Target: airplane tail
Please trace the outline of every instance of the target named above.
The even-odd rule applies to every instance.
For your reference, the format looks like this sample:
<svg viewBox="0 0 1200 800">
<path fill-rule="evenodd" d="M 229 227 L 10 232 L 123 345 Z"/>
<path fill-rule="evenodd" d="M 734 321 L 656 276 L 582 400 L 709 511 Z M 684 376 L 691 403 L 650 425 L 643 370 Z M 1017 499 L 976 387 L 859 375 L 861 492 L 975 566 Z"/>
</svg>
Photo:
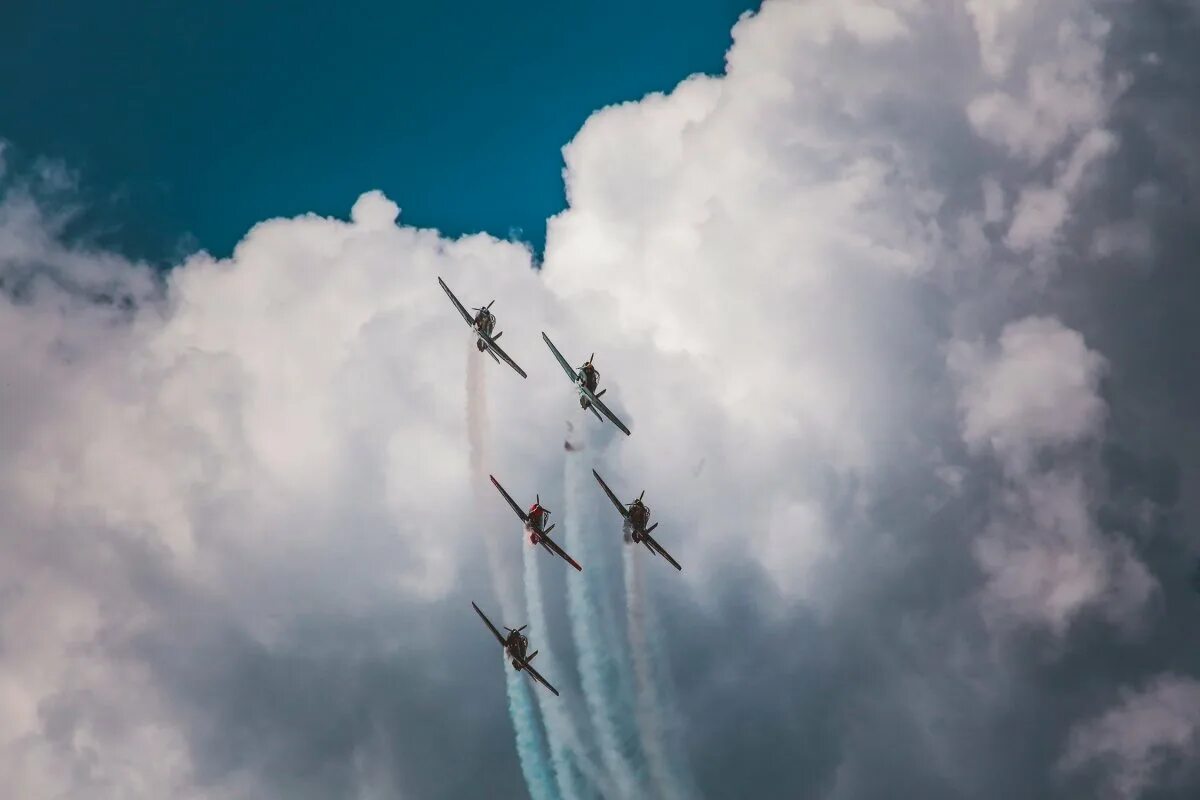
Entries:
<svg viewBox="0 0 1200 800">
<path fill-rule="evenodd" d="M 493 336 L 491 337 L 493 342 L 497 340 L 501 337 L 503 332 L 498 332 Z"/>
<path fill-rule="evenodd" d="M 598 399 L 606 393 L 607 389 L 603 389 L 595 395 Z"/>
<path fill-rule="evenodd" d="M 648 534 L 652 532 L 656 527 L 660 524 L 656 522 L 656 523 L 645 530 L 645 533 Z"/>
<path fill-rule="evenodd" d="M 527 665 L 532 662 L 532 661 L 540 651 L 535 651 L 528 656 L 525 661 Z"/>
<path fill-rule="evenodd" d="M 545 534 L 548 534 L 556 525 L 556 523 L 552 524 L 541 533 Z"/>
</svg>

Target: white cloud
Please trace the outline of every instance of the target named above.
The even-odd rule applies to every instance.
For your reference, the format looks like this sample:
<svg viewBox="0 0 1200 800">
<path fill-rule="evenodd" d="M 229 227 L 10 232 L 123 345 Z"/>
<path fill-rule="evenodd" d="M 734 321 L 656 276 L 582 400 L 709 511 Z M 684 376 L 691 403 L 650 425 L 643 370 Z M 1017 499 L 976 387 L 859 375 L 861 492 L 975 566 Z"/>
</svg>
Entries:
<svg viewBox="0 0 1200 800">
<path fill-rule="evenodd" d="M 1167 673 L 1158 676 L 1139 689 L 1122 691 L 1119 701 L 1101 715 L 1078 724 L 1072 729 L 1066 752 L 1060 762 L 1060 769 L 1069 772 L 1097 772 L 1101 778 L 1103 790 L 1101 797 L 1134 800 L 1153 788 L 1171 784 L 1193 774 L 1200 759 L 1200 682 L 1188 677 Z"/>
<path fill-rule="evenodd" d="M 1095 605 L 1114 624 L 1127 627 L 1139 623 L 1139 613 L 1157 585 L 1143 564 L 1133 555 L 1127 542 L 1101 532 L 1094 519 L 1095 499 L 1083 476 L 1071 468 L 1021 478 L 1002 500 L 999 510 L 975 543 L 976 558 L 989 579 L 983 597 L 984 611 L 990 622 L 1003 629 L 1014 625 L 1033 624 L 1041 626 L 1057 637 L 1063 637 L 1078 614 Z"/>
<path fill-rule="evenodd" d="M 961 384 L 960 403 L 963 439 L 972 449 L 989 448 L 1005 459 L 1027 462 L 1036 448 L 1075 443 L 1099 432 L 1107 411 L 1099 393 L 1099 383 L 1106 366 L 1104 358 L 1088 348 L 1082 336 L 1054 318 L 1030 317 L 1008 324 L 999 337 L 998 348 L 989 348 L 961 341 L 952 343 L 947 362 Z"/>
<path fill-rule="evenodd" d="M 1079 141 L 1070 155 L 1059 167 L 1054 181 L 1048 185 L 1033 184 L 1022 189 L 1016 203 L 1012 221 L 1004 242 L 1015 251 L 1029 253 L 1057 243 L 1061 232 L 1068 219 L 1073 198 L 1078 191 L 1089 166 L 1111 153 L 1116 147 L 1116 139 L 1109 133 L 1095 129 Z"/>
<path fill-rule="evenodd" d="M 976 29 L 923 3 L 823 2 L 772 2 L 737 25 L 725 78 L 691 77 L 672 92 L 597 111 L 565 150 L 568 209 L 550 222 L 543 271 L 533 272 L 525 249 L 484 235 L 454 240 L 396 223 L 398 207 L 378 192 L 362 195 L 347 222 L 311 216 L 263 221 L 248 233 L 229 260 L 195 254 L 160 279 L 116 256 L 66 248 L 34 191 L 10 191 L 0 209 L 0 277 L 21 283 L 20 302 L 0 302 L 0 518 L 8 532 L 0 586 L 23 599 L 0 612 L 7 655 L 0 665 L 0 774 L 21 760 L 26 795 L 187 796 L 189 729 L 144 677 L 97 646 L 173 622 L 128 574 L 145 551 L 169 565 L 169 578 L 269 649 L 279 629 L 310 614 L 418 607 L 451 591 L 465 557 L 479 548 L 479 523 L 510 524 L 503 507 L 474 509 L 465 430 L 464 358 L 480 358 L 435 280 L 440 274 L 469 306 L 494 298 L 507 349 L 531 374 L 527 382 L 488 362 L 492 470 L 531 492 L 559 481 L 562 419 L 590 426 L 537 334 L 546 329 L 572 362 L 593 351 L 613 406 L 634 432 L 610 447 L 620 485 L 643 487 L 664 524 L 657 535 L 686 568 L 677 585 L 699 599 L 734 559 L 750 559 L 772 582 L 784 611 L 860 574 L 831 572 L 844 530 L 895 475 L 919 475 L 960 495 L 987 463 L 947 464 L 958 402 L 964 442 L 977 454 L 995 454 L 1020 486 L 1002 495 L 974 550 L 997 601 L 1057 631 L 1099 598 L 1120 609 L 1139 606 L 1151 584 L 1127 550 L 1101 539 L 1093 520 L 1090 484 L 1079 464 L 1042 476 L 1024 469 L 1039 450 L 1085 444 L 1100 434 L 1106 409 L 1097 391 L 1105 362 L 1077 333 L 1046 317 L 1009 324 L 994 346 L 945 341 L 961 308 L 1007 301 L 943 282 L 968 250 L 979 274 L 1024 272 L 1027 253 L 1056 238 L 1085 184 L 1086 168 L 1111 152 L 1098 58 L 1105 31 L 1077 4 L 967 3 Z M 113 730 L 85 713 L 74 730 L 93 750 L 59 753 L 46 709 L 82 684 L 81 707 L 129 716 Z M 162 773 L 140 777 L 67 772 L 63 762 L 125 763 L 133 752 L 152 752 Z M 947 162 L 983 143 L 1004 148 L 1020 168 Z M 257 787 L 231 776 L 205 795 L 253 796 Z M 972 187 L 972 207 L 958 206 L 953 182 Z M 900 546 L 868 539 L 864 560 Z M 1028 45 L 1046 28 L 1060 32 L 1048 49 Z M 1007 246 L 978 223 L 1006 227 Z M 93 303 L 95 296 L 131 297 L 129 304 Z"/>
<path fill-rule="evenodd" d="M 137 666 L 104 654 L 170 622 L 170 612 L 139 593 L 132 570 L 143 551 L 168 559 L 171 579 L 188 592 L 232 609 L 250 634 L 269 642 L 278 625 L 312 612 L 360 614 L 373 608 L 443 595 L 465 553 L 475 547 L 466 459 L 463 377 L 468 335 L 435 283 L 440 274 L 469 301 L 496 298 L 501 319 L 517 327 L 511 351 L 531 361 L 541 291 L 524 249 L 485 236 L 448 242 L 431 232 L 395 227 L 395 206 L 378 194 L 363 195 L 349 223 L 314 217 L 264 222 L 249 233 L 228 262 L 197 255 L 168 274 L 164 292 L 156 291 L 148 273 L 111 256 L 67 249 L 55 242 L 31 196 L 17 192 L 0 209 L 0 277 L 29 284 L 18 302 L 0 302 L 1 442 L 0 482 L 6 545 L 0 587 L 22 600 L 2 608 L 5 656 L 0 665 L 0 760 L 0 772 L 21 776 L 22 797 L 85 793 L 93 797 L 183 796 L 189 780 L 187 753 L 169 712 L 139 680 Z M 531 381 L 494 394 L 502 418 L 547 418 L 556 385 Z M 521 425 L 496 430 L 513 471 L 538 464 L 529 451 L 540 442 Z M 73 751 L 59 752 L 48 710 L 65 704 L 85 710 L 72 718 Z M 161 773 L 109 774 L 140 751 Z M 135 312 L 88 300 L 98 292 L 136 297 Z M 96 770 L 62 768 L 73 762 L 99 764 Z"/>
<path fill-rule="evenodd" d="M 1061 638 L 1078 613 L 1095 604 L 1117 625 L 1136 625 L 1140 611 L 1155 588 L 1155 582 L 1124 540 L 1101 532 L 1095 520 L 1095 505 L 1087 451 L 1079 448 L 1100 436 L 1107 411 L 1098 386 L 1107 366 L 1104 358 L 1088 348 L 1081 335 L 1051 317 L 1030 317 L 1006 325 L 995 348 L 955 341 L 948 351 L 948 365 L 960 383 L 959 403 L 963 442 L 974 451 L 994 454 L 1000 461 L 1006 483 L 994 516 L 976 541 L 974 554 L 989 580 L 982 599 L 988 619 L 1002 626 L 1025 623 L 1041 625 Z"/>
<path fill-rule="evenodd" d="M 1008 153 L 1035 166 L 1063 144 L 1103 125 L 1110 105 L 1103 69 L 1104 45 L 1110 26 L 1088 3 L 1064 2 L 1051 6 L 1018 0 L 1004 2 L 969 2 L 983 45 L 982 54 L 989 78 L 1004 87 L 984 91 L 970 101 L 966 110 L 971 123 L 983 138 L 1004 148 Z M 1014 45 L 1044 44 L 1019 55 L 1024 69 L 1013 69 Z M 1019 29 L 1021 35 L 1001 44 L 1001 28 Z"/>
</svg>

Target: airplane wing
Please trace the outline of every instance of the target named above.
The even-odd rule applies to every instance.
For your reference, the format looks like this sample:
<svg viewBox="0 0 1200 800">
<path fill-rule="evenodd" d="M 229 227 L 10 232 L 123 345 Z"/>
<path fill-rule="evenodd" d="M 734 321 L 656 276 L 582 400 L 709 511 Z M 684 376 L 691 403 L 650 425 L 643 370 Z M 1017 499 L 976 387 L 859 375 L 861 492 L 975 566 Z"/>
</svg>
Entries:
<svg viewBox="0 0 1200 800">
<path fill-rule="evenodd" d="M 571 367 L 544 332 L 542 332 L 543 339 L 546 343 L 564 370 L 568 375 L 573 383 L 578 380 L 578 373 Z"/>
<path fill-rule="evenodd" d="M 520 517 L 523 522 L 528 523 L 529 519 L 526 513 L 524 513 L 511 497 L 496 480 L 493 476 L 489 475 L 490 480 L 500 492 L 513 510 Z"/>
<path fill-rule="evenodd" d="M 472 606 L 503 647 L 505 644 L 505 639 L 474 602 L 472 602 Z"/>
<path fill-rule="evenodd" d="M 582 571 L 582 567 L 551 539 L 543 533 L 538 536 L 542 542 L 546 544 L 549 549 L 565 560 L 579 571 Z"/>
<path fill-rule="evenodd" d="M 491 351 L 516 371 L 523 378 L 527 378 L 527 374 L 506 354 L 494 340 L 488 337 L 480 336 Z"/>
<path fill-rule="evenodd" d="M 559 696 L 559 692 L 534 668 L 527 662 L 523 666 L 523 668 L 533 680 L 540 683 L 550 690 L 554 695 Z"/>
<path fill-rule="evenodd" d="M 663 557 L 678 570 L 682 571 L 682 568 L 676 560 L 670 556 L 670 555 L 654 538 L 647 533 L 642 534 L 644 543 L 653 550 Z"/>
<path fill-rule="evenodd" d="M 593 474 L 606 494 L 622 515 L 627 518 L 629 513 L 625 506 L 621 503 L 615 495 L 595 470 L 593 468 Z"/>
<path fill-rule="evenodd" d="M 591 404 L 601 412 L 617 427 L 628 436 L 631 434 L 628 428 L 589 390 L 582 388 Z"/>
<path fill-rule="evenodd" d="M 467 311 L 453 294 L 443 280 L 439 276 L 438 282 L 456 308 L 462 316 L 469 326 L 474 326 L 474 319 Z"/>
</svg>

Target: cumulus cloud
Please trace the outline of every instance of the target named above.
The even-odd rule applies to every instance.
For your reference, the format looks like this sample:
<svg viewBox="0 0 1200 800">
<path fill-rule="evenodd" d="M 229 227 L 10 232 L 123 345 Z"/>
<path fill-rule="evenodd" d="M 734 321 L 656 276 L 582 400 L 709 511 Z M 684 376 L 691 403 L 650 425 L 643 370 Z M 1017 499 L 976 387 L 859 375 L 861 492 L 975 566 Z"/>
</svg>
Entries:
<svg viewBox="0 0 1200 800">
<path fill-rule="evenodd" d="M 1052 318 L 1030 317 L 1006 325 L 995 349 L 959 341 L 951 344 L 947 363 L 960 382 L 959 402 L 963 439 L 968 448 L 993 453 L 1001 461 L 1006 485 L 997 501 L 997 511 L 976 543 L 976 557 L 990 579 L 985 600 L 990 618 L 1001 620 L 1034 621 L 1061 636 L 1077 613 L 1092 603 L 1104 601 L 1107 613 L 1117 622 L 1133 623 L 1155 584 L 1124 539 L 1103 534 L 1095 521 L 1095 488 L 1085 445 L 1101 435 L 1106 409 L 1098 389 L 1106 364 L 1104 358 L 1088 348 L 1081 335 Z"/>
<path fill-rule="evenodd" d="M 1055 10 L 1032 13 L 1028 3 L 971 3 L 980 38 L 994 39 L 994 31 L 998 24 L 1011 23 L 1026 28 L 1015 40 L 1023 43 L 1045 37 L 1047 49 L 1025 53 L 1020 69 L 1003 64 L 1007 59 L 995 45 L 981 51 L 991 77 L 1004 88 L 979 93 L 967 104 L 967 115 L 974 128 L 986 140 L 1000 146 L 1011 155 L 1036 166 L 1067 141 L 1099 129 L 1105 122 L 1114 85 L 1106 84 L 1103 73 L 1104 41 L 1110 26 L 1094 9 L 1080 3 L 1063 3 Z"/>
<path fill-rule="evenodd" d="M 1104 420 L 1105 405 L 1098 392 L 1105 364 L 1103 357 L 1088 348 L 1081 335 L 1052 318 L 1029 317 L 1006 325 L 994 350 L 960 341 L 952 344 L 949 354 L 949 366 L 962 383 L 959 401 L 963 439 L 970 448 L 988 448 L 1007 459 L 1025 463 L 1037 448 L 1075 443 L 1097 434 Z"/>
<path fill-rule="evenodd" d="M 368 191 L 342 221 L 310 215 L 257 224 L 226 260 L 195 254 L 162 275 L 115 255 L 63 243 L 63 187 L 48 178 L 7 183 L 0 214 L 0 538 L 0 767 L 22 796 L 156 797 L 347 796 L 385 789 L 418 797 L 474 797 L 488 780 L 499 797 L 519 792 L 515 749 L 497 754 L 496 741 L 512 741 L 491 644 L 465 604 L 487 595 L 482 536 L 513 527 L 506 507 L 472 485 L 464 358 L 480 357 L 434 280 L 441 275 L 468 306 L 494 300 L 506 348 L 531 377 L 488 371 L 488 468 L 516 493 L 563 503 L 562 419 L 591 427 L 537 333 L 544 329 L 576 364 L 594 351 L 612 407 L 634 430 L 627 440 L 598 430 L 581 457 L 607 459 L 616 484 L 647 489 L 663 543 L 686 569 L 647 582 L 675 678 L 698 787 L 708 796 L 1046 796 L 1067 728 L 1089 704 L 1068 691 L 1046 674 L 1110 635 L 1139 636 L 1157 584 L 1141 540 L 1146 526 L 1108 495 L 1117 473 L 1103 456 L 1124 396 L 1101 386 L 1124 375 L 1076 304 L 1055 295 L 1114 222 L 1087 216 L 1125 142 L 1108 128 L 1125 83 L 1107 63 L 1115 23 L 1091 3 L 769 2 L 736 25 L 724 76 L 694 76 L 671 91 L 598 111 L 564 150 L 568 208 L 550 222 L 540 271 L 525 248 L 482 235 L 453 240 L 405 225 L 395 201 Z M 581 691 L 565 634 L 561 576 L 541 570 L 564 698 Z M 1014 633 L 1031 627 L 1054 635 L 1053 652 L 1029 651 Z M 521 566 L 515 535 L 497 567 L 516 576 Z M 1101 687 L 1126 682 L 1085 661 Z M 479 770 L 430 769 L 452 757 Z"/>
</svg>

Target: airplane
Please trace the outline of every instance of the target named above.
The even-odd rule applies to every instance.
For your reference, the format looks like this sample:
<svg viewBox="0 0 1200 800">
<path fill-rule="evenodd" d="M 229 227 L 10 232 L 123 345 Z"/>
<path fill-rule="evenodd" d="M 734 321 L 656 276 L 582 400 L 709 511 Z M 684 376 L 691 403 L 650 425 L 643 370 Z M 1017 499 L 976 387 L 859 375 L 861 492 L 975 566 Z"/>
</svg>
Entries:
<svg viewBox="0 0 1200 800">
<path fill-rule="evenodd" d="M 646 527 L 650 516 L 649 508 L 641 501 L 645 491 L 629 504 L 622 504 L 594 468 L 593 474 L 608 497 L 624 518 L 623 528 L 627 541 L 644 544 L 650 552 L 660 554 L 679 571 L 683 569 L 650 534 L 660 523 Z"/>
<path fill-rule="evenodd" d="M 594 354 L 580 367 L 578 372 L 570 367 L 568 363 L 543 331 L 543 338 L 564 370 L 576 386 L 579 393 L 579 401 L 582 409 L 591 409 L 598 419 L 602 419 L 601 413 L 627 435 L 631 435 L 629 430 L 599 399 L 606 391 L 595 392 L 599 378 L 599 374 L 592 364 Z"/>
<path fill-rule="evenodd" d="M 528 641 L 526 636 L 520 634 L 527 626 L 522 626 L 515 630 L 506 627 L 507 637 L 503 636 L 473 601 L 473 608 L 495 636 L 510 657 L 513 669 L 517 671 L 524 670 L 531 679 L 543 685 L 558 697 L 560 693 L 530 664 L 539 651 L 527 655 Z"/>
<path fill-rule="evenodd" d="M 498 364 L 502 360 L 516 371 L 523 378 L 527 378 L 527 374 L 500 348 L 496 342 L 502 335 L 502 331 L 492 335 L 496 320 L 490 308 L 495 301 L 493 300 L 483 307 L 472 309 L 477 312 L 475 316 L 471 316 L 451 291 L 444 281 L 439 277 L 438 282 L 468 325 L 470 325 L 477 336 L 476 347 L 481 352 L 487 352 Z"/>
<path fill-rule="evenodd" d="M 540 495 L 535 495 L 535 502 L 530 508 L 528 513 L 522 511 L 512 498 L 504 489 L 493 476 L 489 475 L 491 481 L 525 525 L 525 529 L 529 536 L 531 544 L 536 545 L 541 544 L 548 551 L 561 557 L 578 570 L 582 572 L 582 567 L 554 542 L 549 538 L 548 534 L 555 526 L 544 527 L 546 518 L 551 512 L 540 505 Z"/>
</svg>

